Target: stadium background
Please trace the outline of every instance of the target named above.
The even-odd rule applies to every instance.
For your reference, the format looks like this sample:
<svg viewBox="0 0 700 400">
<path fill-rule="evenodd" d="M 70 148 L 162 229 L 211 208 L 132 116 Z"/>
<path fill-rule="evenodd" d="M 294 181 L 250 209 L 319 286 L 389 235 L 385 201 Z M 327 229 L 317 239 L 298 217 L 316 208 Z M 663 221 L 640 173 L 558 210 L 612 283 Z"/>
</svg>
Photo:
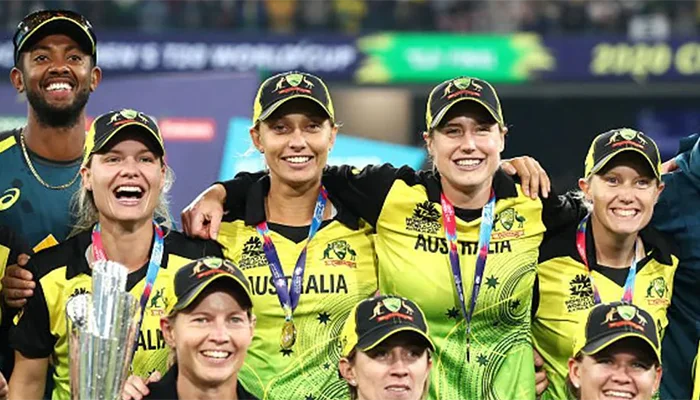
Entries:
<svg viewBox="0 0 700 400">
<path fill-rule="evenodd" d="M 88 103 L 89 118 L 118 107 L 136 108 L 158 118 L 166 139 L 169 161 L 178 176 L 173 192 L 175 214 L 213 180 L 228 178 L 240 170 L 258 170 L 262 165 L 260 155 L 251 153 L 248 132 L 254 94 L 259 81 L 276 72 L 297 69 L 316 74 L 329 81 L 342 134 L 331 155 L 330 163 L 364 164 L 386 162 L 422 167 L 427 163 L 421 140 L 427 95 L 432 85 L 460 74 L 486 78 L 498 88 L 509 130 L 505 156 L 528 154 L 539 159 L 561 191 L 573 187 L 582 170 L 587 146 L 596 134 L 615 127 L 630 126 L 644 131 L 658 141 L 664 160 L 675 154 L 679 138 L 699 130 L 700 118 L 700 1 L 582 0 L 513 0 L 505 1 L 425 0 L 295 0 L 41 1 L 3 0 L 0 9 L 0 68 L 8 72 L 13 63 L 11 37 L 18 21 L 29 12 L 41 8 L 69 8 L 87 15 L 98 35 L 98 63 L 104 71 L 102 83 Z M 18 96 L 7 80 L 0 84 L 0 131 L 22 125 L 26 114 L 25 98 Z"/>
</svg>

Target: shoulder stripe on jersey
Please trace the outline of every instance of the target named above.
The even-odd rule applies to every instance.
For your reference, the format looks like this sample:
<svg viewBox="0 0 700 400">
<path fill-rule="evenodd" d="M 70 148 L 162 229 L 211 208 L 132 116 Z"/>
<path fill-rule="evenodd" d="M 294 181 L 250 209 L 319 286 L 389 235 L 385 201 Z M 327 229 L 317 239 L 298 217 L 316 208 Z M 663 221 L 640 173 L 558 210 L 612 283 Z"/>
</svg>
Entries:
<svg viewBox="0 0 700 400">
<path fill-rule="evenodd" d="M 4 152 L 5 151 L 11 147 L 16 144 L 16 139 L 14 135 L 6 138 L 0 141 L 0 153 Z"/>
</svg>

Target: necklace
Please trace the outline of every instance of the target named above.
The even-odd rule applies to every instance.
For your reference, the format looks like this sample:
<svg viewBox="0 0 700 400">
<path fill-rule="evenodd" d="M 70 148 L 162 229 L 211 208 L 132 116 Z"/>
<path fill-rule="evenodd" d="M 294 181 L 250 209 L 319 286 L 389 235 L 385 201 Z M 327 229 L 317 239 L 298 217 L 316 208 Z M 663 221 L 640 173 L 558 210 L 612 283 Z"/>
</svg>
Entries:
<svg viewBox="0 0 700 400">
<path fill-rule="evenodd" d="M 40 184 L 49 189 L 54 190 L 62 190 L 67 188 L 73 185 L 77 180 L 80 175 L 80 168 L 74 177 L 67 183 L 60 185 L 54 186 L 49 184 L 43 180 L 36 170 L 31 160 L 27 150 L 24 137 L 23 130 L 21 130 L 19 136 L 23 155 L 30 170 L 33 175 L 37 180 Z"/>
</svg>

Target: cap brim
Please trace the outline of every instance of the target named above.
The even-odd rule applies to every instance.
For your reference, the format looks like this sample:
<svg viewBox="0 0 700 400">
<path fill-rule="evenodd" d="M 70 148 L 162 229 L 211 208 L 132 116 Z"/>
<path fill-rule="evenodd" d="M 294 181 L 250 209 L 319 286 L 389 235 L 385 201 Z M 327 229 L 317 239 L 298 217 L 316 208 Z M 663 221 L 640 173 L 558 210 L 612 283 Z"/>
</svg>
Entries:
<svg viewBox="0 0 700 400">
<path fill-rule="evenodd" d="M 165 155 L 165 150 L 164 145 L 160 136 L 147 125 L 137 121 L 130 121 L 123 124 L 118 127 L 98 143 L 95 143 L 91 153 L 97 153 L 103 148 L 115 137 L 117 133 L 121 132 L 124 128 L 129 127 L 137 127 L 146 132 L 150 134 L 149 138 L 154 140 L 157 145 L 161 155 Z"/>
<path fill-rule="evenodd" d="M 190 306 L 209 285 L 219 280 L 227 278 L 235 282 L 246 296 L 249 303 L 248 306 L 252 307 L 252 296 L 251 294 L 243 282 L 241 282 L 239 278 L 232 274 L 226 273 L 222 273 L 214 275 L 196 286 L 187 293 L 187 295 L 179 299 L 172 309 L 171 314 L 185 309 Z"/>
<path fill-rule="evenodd" d="M 264 121 L 282 105 L 291 100 L 301 99 L 305 99 L 310 100 L 319 105 L 326 114 L 332 121 L 334 119 L 327 107 L 322 102 L 315 98 L 311 96 L 300 94 L 296 94 L 284 98 L 279 100 L 263 110 L 258 118 L 259 121 Z"/>
<path fill-rule="evenodd" d="M 641 333 L 629 332 L 615 332 L 587 343 L 580 351 L 585 355 L 594 355 L 611 345 L 625 338 L 637 338 L 642 340 L 647 343 L 654 354 L 660 366 L 661 364 L 661 357 L 660 353 L 649 339 Z"/>
<path fill-rule="evenodd" d="M 94 55 L 96 45 L 88 31 L 79 23 L 69 18 L 62 16 L 57 16 L 45 21 L 25 36 L 20 44 L 19 43 L 17 54 L 27 51 L 27 46 L 31 46 L 42 38 L 52 34 L 65 34 L 74 39 L 89 55 Z"/>
<path fill-rule="evenodd" d="M 633 147 L 624 147 L 619 149 L 618 149 L 613 152 L 605 157 L 593 166 L 587 175 L 587 178 L 598 172 L 606 166 L 613 158 L 622 153 L 628 151 L 633 151 L 641 155 L 649 165 L 653 172 L 655 177 L 659 180 L 661 179 L 660 171 L 657 165 L 654 164 L 647 154 L 640 149 Z"/>
<path fill-rule="evenodd" d="M 435 350 L 434 344 L 428 335 L 418 328 L 417 327 L 398 324 L 390 327 L 380 326 L 370 331 L 358 339 L 357 349 L 364 352 L 369 351 L 380 344 L 391 336 L 401 332 L 412 332 L 418 335 L 427 342 L 429 348 L 433 351 Z"/>
<path fill-rule="evenodd" d="M 485 108 L 497 123 L 501 126 L 503 126 L 503 122 L 500 118 L 496 110 L 495 110 L 480 99 L 468 97 L 462 97 L 456 99 L 442 108 L 433 119 L 431 125 L 428 129 L 433 129 L 437 127 L 449 110 L 455 105 L 461 102 L 466 101 L 470 101 L 475 102 L 479 104 Z"/>
</svg>

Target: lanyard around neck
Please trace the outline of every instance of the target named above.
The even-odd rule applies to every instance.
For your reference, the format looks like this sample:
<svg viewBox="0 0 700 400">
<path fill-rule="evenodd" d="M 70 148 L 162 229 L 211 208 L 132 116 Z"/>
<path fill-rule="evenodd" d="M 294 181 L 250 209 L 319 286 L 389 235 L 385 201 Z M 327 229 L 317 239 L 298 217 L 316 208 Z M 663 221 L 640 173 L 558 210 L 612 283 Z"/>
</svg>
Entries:
<svg viewBox="0 0 700 400">
<path fill-rule="evenodd" d="M 146 306 L 152 290 L 162 262 L 164 247 L 164 234 L 162 229 L 154 220 L 153 222 L 155 235 L 153 247 L 149 260 L 149 264 L 148 268 L 143 292 L 140 299 L 140 315 L 139 322 L 137 326 L 137 332 L 139 332 L 142 324 Z M 92 233 L 92 249 L 94 262 L 107 261 L 107 257 L 105 252 L 101 235 L 101 230 L 100 225 L 98 222 L 94 227 Z M 135 342 L 133 351 L 136 352 L 137 344 Z"/>
<path fill-rule="evenodd" d="M 328 198 L 328 194 L 323 185 L 320 190 L 314 210 L 314 215 L 309 230 L 308 238 L 297 260 L 293 271 L 291 287 L 288 287 L 287 280 L 284 274 L 279 257 L 269 232 L 268 226 L 266 221 L 259 223 L 256 228 L 258 232 L 263 238 L 263 250 L 269 265 L 270 272 L 271 272 L 279 301 L 285 313 L 285 319 L 291 320 L 293 312 L 298 305 L 301 294 L 306 261 L 307 249 L 310 242 L 320 227 L 323 220 L 324 211 Z"/>
<path fill-rule="evenodd" d="M 595 284 L 587 258 L 586 239 L 586 231 L 590 215 L 588 215 L 582 219 L 578 226 L 576 236 L 576 245 L 579 255 L 582 260 L 591 285 L 595 304 L 601 304 L 601 299 L 600 294 Z M 633 259 L 625 282 L 622 300 L 624 302 L 633 303 L 634 287 L 636 278 L 637 264 L 637 239 L 635 239 Z"/>
<path fill-rule="evenodd" d="M 466 356 L 469 363 L 470 356 L 469 352 L 470 348 L 471 321 L 480 289 L 485 268 L 493 225 L 495 202 L 495 193 L 492 188 L 487 204 L 483 207 L 482 212 L 478 244 L 478 250 L 470 303 L 468 310 L 466 307 L 457 242 L 456 224 L 454 207 L 447 197 L 442 193 L 441 198 L 443 221 L 446 239 L 449 244 L 449 258 L 456 290 L 459 298 L 462 314 L 466 323 L 466 331 L 467 349 Z"/>
</svg>

